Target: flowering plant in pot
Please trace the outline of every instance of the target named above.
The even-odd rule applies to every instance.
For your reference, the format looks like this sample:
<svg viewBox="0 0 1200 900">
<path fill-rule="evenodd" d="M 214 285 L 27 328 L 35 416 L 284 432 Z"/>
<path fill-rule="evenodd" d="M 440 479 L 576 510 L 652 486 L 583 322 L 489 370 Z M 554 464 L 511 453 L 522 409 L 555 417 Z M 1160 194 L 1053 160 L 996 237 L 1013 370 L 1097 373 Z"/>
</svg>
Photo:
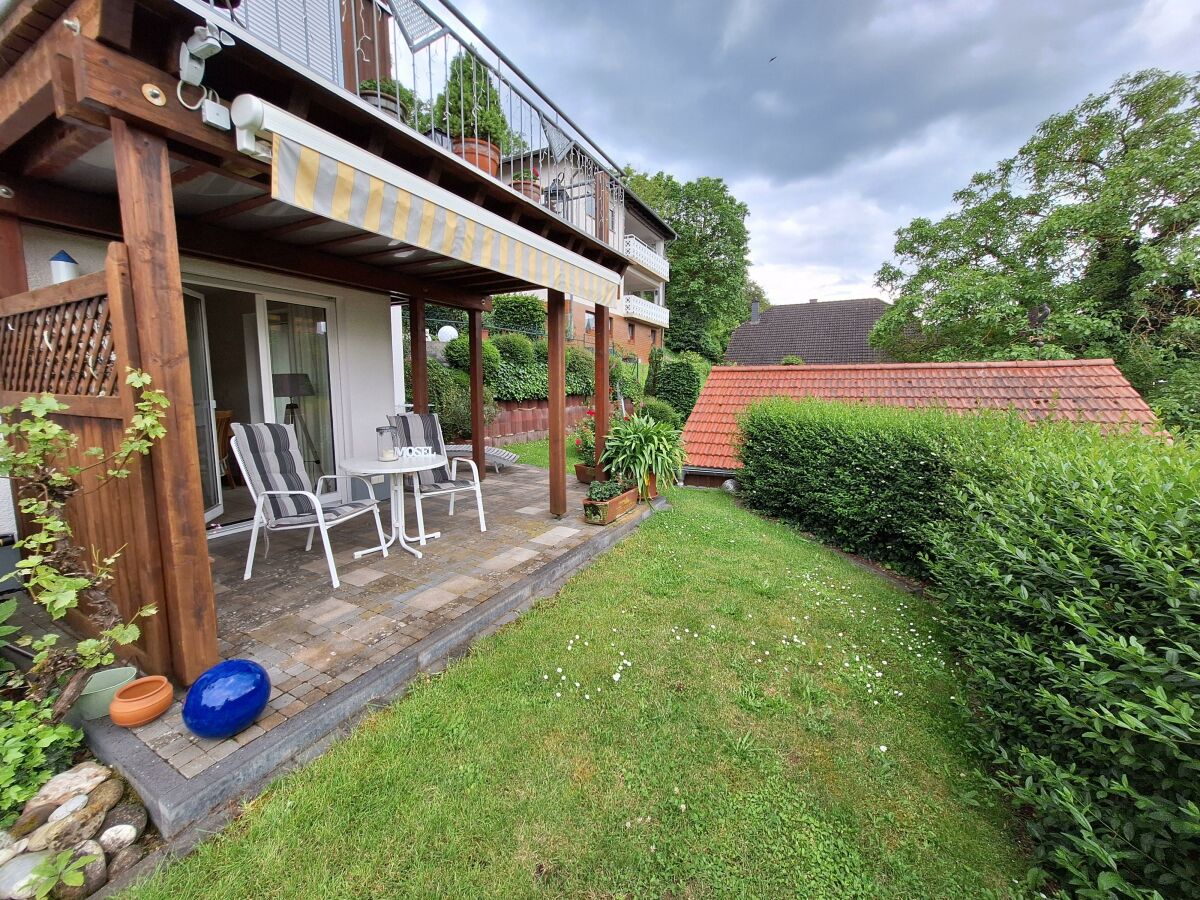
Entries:
<svg viewBox="0 0 1200 900">
<path fill-rule="evenodd" d="M 412 92 L 391 78 L 363 80 L 358 87 L 358 93 L 360 97 L 383 111 L 391 114 L 403 121 L 408 120 L 416 108 L 415 98 Z"/>
<path fill-rule="evenodd" d="M 522 169 L 514 173 L 511 180 L 511 187 L 535 202 L 541 202 L 542 192 L 540 181 L 540 173 L 536 166 Z"/>
<path fill-rule="evenodd" d="M 493 79 L 491 69 L 475 55 L 465 51 L 459 53 L 451 62 L 445 88 L 434 101 L 431 117 L 431 125 L 451 135 L 453 152 L 494 177 L 498 175 L 502 153 L 509 154 L 523 148 L 524 142 L 512 132 L 503 111 L 500 94 Z"/>
<path fill-rule="evenodd" d="M 631 479 L 638 487 L 643 497 L 648 499 L 657 495 L 657 480 L 661 478 L 674 482 L 681 476 L 685 454 L 679 431 L 668 422 L 655 421 L 644 415 L 634 415 L 614 424 L 606 439 L 602 462 L 610 473 Z"/>
<path fill-rule="evenodd" d="M 577 453 L 583 460 L 595 461 L 595 410 L 589 407 L 586 411 L 584 418 L 570 431 L 570 439 L 575 447 Z M 591 483 L 595 478 L 596 468 L 592 462 L 582 462 L 575 465 L 576 479 L 585 484 Z"/>
<path fill-rule="evenodd" d="M 607 525 L 626 513 L 636 505 L 638 497 L 636 486 L 631 480 L 621 478 L 604 481 L 593 481 L 583 502 L 585 521 L 591 524 Z"/>
</svg>

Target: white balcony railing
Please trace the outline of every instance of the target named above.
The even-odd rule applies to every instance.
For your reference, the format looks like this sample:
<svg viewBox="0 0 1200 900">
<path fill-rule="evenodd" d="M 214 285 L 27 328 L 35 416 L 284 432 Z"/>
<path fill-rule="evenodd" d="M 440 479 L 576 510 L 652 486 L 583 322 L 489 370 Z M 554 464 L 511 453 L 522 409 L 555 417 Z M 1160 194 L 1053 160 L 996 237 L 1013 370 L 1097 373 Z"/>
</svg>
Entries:
<svg viewBox="0 0 1200 900">
<path fill-rule="evenodd" d="M 636 264 L 659 277 L 664 281 L 669 281 L 669 263 L 666 257 L 661 254 L 632 234 L 626 234 L 624 238 L 624 254 Z"/>
<path fill-rule="evenodd" d="M 331 84 L 478 169 L 618 251 L 622 246 L 624 193 L 620 166 L 453 5 L 452 0 L 175 0 L 229 29 L 235 38 L 250 39 L 292 63 L 304 74 Z"/>
<path fill-rule="evenodd" d="M 634 295 L 625 295 L 623 299 L 622 316 L 627 319 L 634 319 L 664 329 L 669 327 L 669 309 Z"/>
</svg>

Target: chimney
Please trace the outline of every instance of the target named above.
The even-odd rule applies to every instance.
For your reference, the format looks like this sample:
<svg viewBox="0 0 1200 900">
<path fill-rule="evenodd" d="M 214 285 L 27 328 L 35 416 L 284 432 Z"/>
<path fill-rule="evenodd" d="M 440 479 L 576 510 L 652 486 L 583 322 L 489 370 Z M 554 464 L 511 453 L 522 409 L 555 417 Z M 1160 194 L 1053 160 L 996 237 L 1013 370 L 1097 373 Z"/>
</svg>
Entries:
<svg viewBox="0 0 1200 900">
<path fill-rule="evenodd" d="M 819 298 L 811 298 L 807 301 L 810 303 L 815 303 L 819 302 Z"/>
<path fill-rule="evenodd" d="M 760 301 L 757 299 L 752 299 L 751 305 L 750 320 L 751 323 L 758 323 L 760 318 Z"/>
</svg>

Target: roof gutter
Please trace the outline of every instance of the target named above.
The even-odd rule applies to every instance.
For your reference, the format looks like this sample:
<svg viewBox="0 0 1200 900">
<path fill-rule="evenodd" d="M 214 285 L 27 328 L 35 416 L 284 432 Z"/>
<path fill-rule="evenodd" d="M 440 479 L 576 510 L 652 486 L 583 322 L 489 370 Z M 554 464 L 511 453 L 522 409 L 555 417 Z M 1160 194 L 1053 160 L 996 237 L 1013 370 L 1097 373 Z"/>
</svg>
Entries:
<svg viewBox="0 0 1200 900">
<path fill-rule="evenodd" d="M 684 465 L 683 469 L 684 475 L 691 474 L 730 477 L 736 477 L 737 470 L 730 469 Z"/>
</svg>

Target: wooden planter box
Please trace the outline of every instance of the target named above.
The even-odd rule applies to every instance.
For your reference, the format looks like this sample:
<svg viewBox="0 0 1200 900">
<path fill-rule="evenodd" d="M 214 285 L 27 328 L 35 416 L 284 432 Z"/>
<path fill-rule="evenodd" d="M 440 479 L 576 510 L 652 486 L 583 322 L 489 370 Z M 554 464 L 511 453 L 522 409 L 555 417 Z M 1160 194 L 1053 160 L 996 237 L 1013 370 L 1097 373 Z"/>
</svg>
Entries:
<svg viewBox="0 0 1200 900">
<path fill-rule="evenodd" d="M 635 507 L 638 501 L 638 492 L 635 488 L 627 491 L 608 501 L 597 501 L 585 499 L 583 503 L 585 521 L 591 524 L 600 525 L 608 525 Z"/>
<path fill-rule="evenodd" d="M 596 467 L 587 465 L 583 463 L 575 463 L 575 471 L 578 481 L 585 484 L 590 484 L 596 479 Z"/>
</svg>

